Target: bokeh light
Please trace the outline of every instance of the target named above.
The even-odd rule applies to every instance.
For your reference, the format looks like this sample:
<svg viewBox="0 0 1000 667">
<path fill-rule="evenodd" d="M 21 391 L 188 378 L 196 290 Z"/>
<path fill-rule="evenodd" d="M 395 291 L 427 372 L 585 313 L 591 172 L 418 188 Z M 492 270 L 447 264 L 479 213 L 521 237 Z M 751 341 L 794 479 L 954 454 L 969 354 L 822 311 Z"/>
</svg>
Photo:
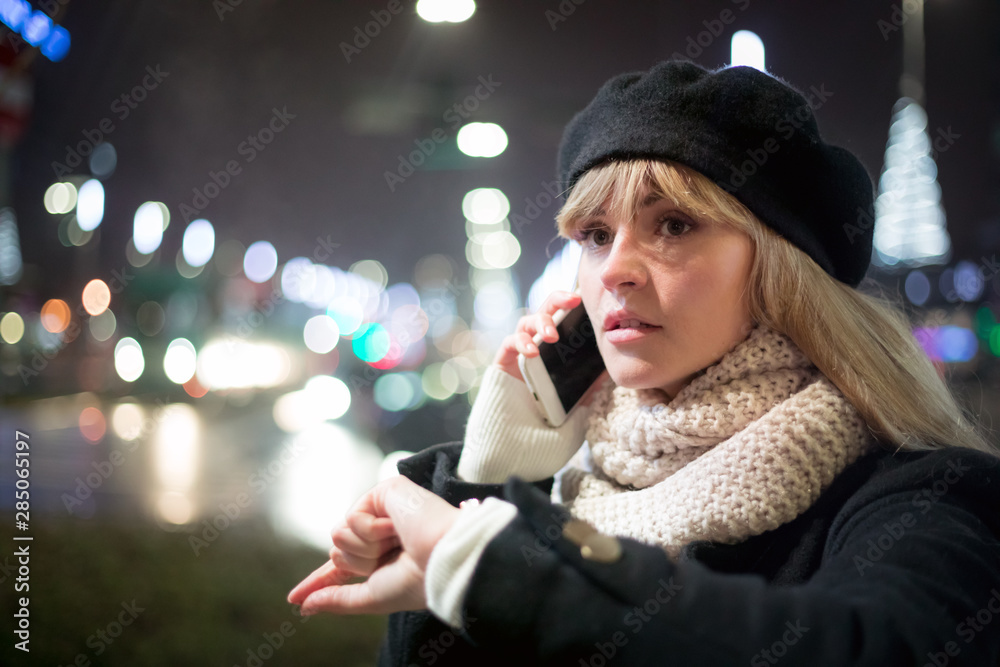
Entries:
<svg viewBox="0 0 1000 667">
<path fill-rule="evenodd" d="M 42 307 L 40 320 L 43 328 L 50 333 L 60 333 L 66 329 L 70 322 L 70 310 L 66 302 L 60 299 L 49 299 Z"/>
<path fill-rule="evenodd" d="M 52 184 L 46 191 L 43 197 L 43 202 L 46 210 L 52 214 L 63 214 L 71 212 L 77 203 L 78 193 L 74 184 L 67 182 L 58 182 Z"/>
<path fill-rule="evenodd" d="M 264 388 L 276 386 L 286 381 L 290 371 L 290 360 L 286 351 L 279 346 L 269 343 L 252 343 L 237 337 L 209 340 L 198 353 L 197 370 L 197 378 L 200 385 L 210 390 Z"/>
<path fill-rule="evenodd" d="M 351 404 L 350 390 L 342 380 L 328 375 L 320 375 L 310 378 L 302 390 L 291 392 L 278 398 L 274 405 L 273 416 L 276 424 L 283 430 L 290 433 L 301 432 L 324 421 L 338 419 L 346 413 Z"/>
<path fill-rule="evenodd" d="M 335 298 L 331 301 L 327 310 L 327 314 L 335 321 L 341 334 L 345 336 L 353 335 L 359 328 L 363 321 L 363 308 L 354 297 L 347 296 Z"/>
<path fill-rule="evenodd" d="M 766 73 L 765 56 L 765 48 L 762 40 L 756 33 L 746 30 L 739 30 L 734 33 L 731 39 L 731 66 L 749 66 Z"/>
<path fill-rule="evenodd" d="M 507 216 L 510 210 L 510 202 L 504 193 L 498 189 L 492 188 L 479 188 L 470 191 L 463 197 L 462 208 L 464 216 L 474 223 L 481 225 L 491 225 L 499 222 Z"/>
<path fill-rule="evenodd" d="M 141 254 L 148 255 L 156 251 L 162 242 L 163 232 L 169 223 L 169 212 L 161 202 L 146 202 L 137 209 L 134 218 L 133 243 L 136 250 Z"/>
<path fill-rule="evenodd" d="M 6 343 L 12 345 L 16 344 L 22 339 L 25 329 L 24 320 L 18 313 L 12 312 L 7 312 L 0 320 L 0 338 Z"/>
<path fill-rule="evenodd" d="M 126 246 L 126 258 L 130 265 L 138 268 L 147 265 L 153 259 L 153 254 L 143 254 L 136 249 L 134 241 L 135 241 L 134 237 L 129 237 Z"/>
<path fill-rule="evenodd" d="M 923 327 L 914 329 L 914 336 L 921 345 L 928 357 L 935 361 L 954 362 L 963 362 L 970 361 L 976 354 L 978 350 L 978 341 L 973 331 L 964 327 L 946 325 L 939 327 Z"/>
<path fill-rule="evenodd" d="M 186 260 L 183 254 L 183 249 L 179 249 L 175 257 L 175 265 L 179 275 L 187 279 L 192 279 L 201 274 L 204 270 L 205 266 L 192 267 Z"/>
<path fill-rule="evenodd" d="M 443 363 L 434 363 L 427 366 L 422 373 L 422 386 L 425 393 L 431 398 L 442 401 L 451 397 L 458 390 L 459 380 L 458 374 L 454 368 Z"/>
<path fill-rule="evenodd" d="M 494 283 L 484 287 L 477 292 L 474 302 L 474 309 L 477 319 L 487 325 L 501 325 L 507 321 L 518 304 L 517 296 L 509 284 L 499 283 Z"/>
<path fill-rule="evenodd" d="M 177 384 L 183 384 L 192 378 L 195 374 L 197 366 L 197 353 L 193 344 L 185 338 L 177 338 L 170 342 L 164 356 L 164 371 L 169 380 Z"/>
<path fill-rule="evenodd" d="M 307 300 L 315 287 L 317 279 L 317 274 L 315 266 L 307 257 L 296 257 L 285 263 L 281 272 L 281 289 L 284 296 L 290 301 L 296 303 L 301 303 Z"/>
<path fill-rule="evenodd" d="M 375 285 L 377 290 L 384 289 L 388 281 L 388 273 L 384 266 L 376 260 L 367 259 L 357 262 L 350 267 L 350 272 L 365 279 Z"/>
<path fill-rule="evenodd" d="M 100 142 L 94 149 L 89 158 L 89 167 L 92 174 L 99 178 L 106 178 L 114 172 L 117 164 L 117 154 L 113 145 L 107 142 Z"/>
<path fill-rule="evenodd" d="M 494 123 L 473 122 L 465 125 L 459 130 L 456 139 L 459 149 L 468 156 L 475 157 L 492 158 L 502 153 L 508 145 L 508 139 L 504 130 L 498 125 Z"/>
<path fill-rule="evenodd" d="M 318 315 L 311 318 L 306 322 L 303 334 L 305 343 L 308 349 L 319 354 L 325 354 L 333 350 L 339 340 L 340 332 L 335 320 L 327 315 Z"/>
<path fill-rule="evenodd" d="M 382 359 L 387 354 L 390 344 L 390 336 L 384 327 L 377 323 L 370 323 L 360 335 L 355 335 L 352 342 L 353 351 L 358 358 L 366 362 L 376 362 Z"/>
<path fill-rule="evenodd" d="M 266 241 L 257 241 L 248 247 L 244 256 L 243 263 L 244 272 L 248 279 L 256 283 L 263 283 L 270 279 L 275 273 L 277 266 L 277 254 L 273 245 Z"/>
<path fill-rule="evenodd" d="M 141 346 L 134 338 L 124 337 L 116 344 L 115 353 L 115 368 L 119 376 L 126 382 L 134 382 L 143 374 L 145 364 Z"/>
<path fill-rule="evenodd" d="M 83 291 L 82 298 L 82 302 L 87 313 L 93 316 L 97 316 L 106 311 L 110 304 L 111 296 L 110 290 L 107 284 L 103 281 L 99 279 L 94 279 L 87 283 Z"/>
<path fill-rule="evenodd" d="M 105 195 L 103 185 L 97 179 L 89 179 L 80 187 L 76 204 L 76 216 L 79 227 L 84 231 L 91 231 L 97 228 L 103 220 L 105 204 Z"/>
<path fill-rule="evenodd" d="M 86 407 L 80 412 L 78 423 L 81 435 L 89 442 L 93 444 L 100 442 L 104 437 L 106 433 L 106 421 L 103 413 L 97 407 Z"/>
<path fill-rule="evenodd" d="M 94 231 L 85 231 L 80 228 L 78 221 L 75 217 L 70 217 L 65 219 L 66 224 L 65 229 L 65 235 L 71 246 L 80 247 L 87 244 L 94 235 Z"/>
<path fill-rule="evenodd" d="M 88 325 L 92 336 L 98 341 L 104 342 L 113 336 L 117 327 L 117 320 L 110 308 L 99 315 L 90 318 Z"/>
<path fill-rule="evenodd" d="M 920 306 L 924 305 L 927 301 L 930 295 L 931 285 L 929 280 L 923 271 L 918 269 L 910 272 L 907 276 L 904 283 L 904 291 L 909 301 L 915 305 Z"/>
<path fill-rule="evenodd" d="M 190 267 L 202 267 L 211 259 L 215 249 L 215 234 L 213 225 L 206 219 L 196 219 L 189 224 L 184 233 L 182 244 L 182 251 L 184 259 Z"/>
<path fill-rule="evenodd" d="M 474 14 L 476 7 L 474 0 L 418 0 L 416 7 L 417 14 L 424 20 L 431 23 L 450 22 L 454 23 L 466 21 Z"/>
<path fill-rule="evenodd" d="M 377 378 L 373 387 L 374 402 L 384 410 L 395 412 L 405 410 L 413 402 L 415 395 L 415 389 L 411 381 L 399 373 L 388 373 Z"/>
<path fill-rule="evenodd" d="M 455 267 L 453 261 L 447 256 L 440 254 L 431 254 L 423 257 L 417 262 L 414 273 L 415 281 L 420 288 L 438 287 L 453 280 Z"/>
<path fill-rule="evenodd" d="M 982 296 L 985 286 L 985 282 L 981 268 L 977 265 L 967 260 L 962 260 L 956 265 L 953 278 L 955 291 L 958 297 L 962 300 L 968 302 L 975 302 Z"/>
<path fill-rule="evenodd" d="M 145 411 L 140 404 L 129 402 L 121 402 L 113 410 L 111 416 L 111 425 L 115 435 L 124 441 L 133 441 L 139 438 L 143 431 L 146 420 Z"/>
<path fill-rule="evenodd" d="M 469 238 L 466 245 L 466 256 L 471 266 L 480 269 L 505 269 L 510 267 L 519 259 L 521 250 L 520 245 L 515 236 L 506 230 L 487 233 L 478 233 Z"/>
</svg>

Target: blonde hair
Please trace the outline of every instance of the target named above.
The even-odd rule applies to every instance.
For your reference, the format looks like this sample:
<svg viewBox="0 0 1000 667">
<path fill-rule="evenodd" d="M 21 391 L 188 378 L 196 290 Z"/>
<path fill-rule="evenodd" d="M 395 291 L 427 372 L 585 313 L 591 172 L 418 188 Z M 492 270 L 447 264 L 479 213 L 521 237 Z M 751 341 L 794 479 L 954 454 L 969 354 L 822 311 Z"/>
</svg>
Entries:
<svg viewBox="0 0 1000 667">
<path fill-rule="evenodd" d="M 787 335 L 859 411 L 871 431 L 883 444 L 906 450 L 927 450 L 959 445 L 999 456 L 999 452 L 980 431 L 975 416 L 960 405 L 912 333 L 908 319 L 900 306 L 887 298 L 864 293 L 831 277 L 811 258 L 760 221 L 743 204 L 700 173 L 677 163 L 648 160 L 613 161 L 589 170 L 579 179 L 556 219 L 560 236 L 571 238 L 574 224 L 606 206 L 623 220 L 633 220 L 644 196 L 651 194 L 667 198 L 689 214 L 743 231 L 750 237 L 754 252 L 746 296 L 750 315 L 758 323 Z"/>
</svg>

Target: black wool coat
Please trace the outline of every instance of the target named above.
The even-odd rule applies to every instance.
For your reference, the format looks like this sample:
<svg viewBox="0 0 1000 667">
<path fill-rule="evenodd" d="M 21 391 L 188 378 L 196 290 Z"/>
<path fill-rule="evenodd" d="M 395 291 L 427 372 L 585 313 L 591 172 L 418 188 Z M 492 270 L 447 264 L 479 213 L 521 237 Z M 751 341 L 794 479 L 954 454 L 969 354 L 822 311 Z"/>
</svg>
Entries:
<svg viewBox="0 0 1000 667">
<path fill-rule="evenodd" d="M 1000 666 L 1000 459 L 965 448 L 895 453 L 879 448 L 848 467 L 804 514 L 778 528 L 731 546 L 701 541 L 687 545 L 675 563 L 659 548 L 621 537 L 621 555 L 611 563 L 584 556 L 578 541 L 562 534 L 569 512 L 549 500 L 553 478 L 532 484 L 513 476 L 503 484 L 472 484 L 456 478 L 461 441 L 432 446 L 398 463 L 399 472 L 455 505 L 467 498 L 501 497 L 517 505 L 518 515 L 485 547 L 463 603 L 464 629 L 454 630 L 426 611 L 392 613 L 378 659 L 379 667 L 426 665 L 471 667 L 549 665 L 601 667 L 605 665 L 791 666 Z"/>
</svg>

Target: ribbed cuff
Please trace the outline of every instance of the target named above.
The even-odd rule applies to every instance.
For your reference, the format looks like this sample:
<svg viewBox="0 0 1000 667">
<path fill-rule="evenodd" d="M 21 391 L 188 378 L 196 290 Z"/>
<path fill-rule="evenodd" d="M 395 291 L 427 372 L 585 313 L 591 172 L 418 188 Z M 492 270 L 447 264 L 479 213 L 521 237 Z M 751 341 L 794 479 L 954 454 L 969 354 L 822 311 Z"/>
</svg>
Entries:
<svg viewBox="0 0 1000 667">
<path fill-rule="evenodd" d="M 467 590 L 480 556 L 489 542 L 507 526 L 517 513 L 517 508 L 513 504 L 495 497 L 488 497 L 480 504 L 462 508 L 456 521 L 432 549 L 425 573 L 425 591 L 429 610 L 444 622 L 455 628 L 463 627 L 462 607 Z"/>
<path fill-rule="evenodd" d="M 490 365 L 485 371 L 480 390 L 467 423 L 464 445 L 457 472 L 460 479 L 478 483 L 502 483 L 513 473 L 529 481 L 538 481 L 552 476 L 566 464 L 583 443 L 590 407 L 581 405 L 574 409 L 566 422 L 557 428 L 550 427 L 541 416 L 525 383 L 511 376 L 498 366 Z"/>
</svg>

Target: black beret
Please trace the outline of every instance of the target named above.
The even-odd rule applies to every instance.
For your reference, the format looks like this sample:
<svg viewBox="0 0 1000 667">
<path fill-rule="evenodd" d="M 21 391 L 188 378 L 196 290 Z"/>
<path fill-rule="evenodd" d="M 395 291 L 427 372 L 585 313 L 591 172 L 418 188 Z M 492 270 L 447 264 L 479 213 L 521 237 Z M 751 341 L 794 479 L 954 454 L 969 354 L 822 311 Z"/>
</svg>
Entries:
<svg viewBox="0 0 1000 667">
<path fill-rule="evenodd" d="M 665 61 L 646 72 L 623 73 L 605 83 L 588 106 L 574 116 L 564 131 L 558 158 L 558 177 L 567 194 L 586 170 L 610 160 L 655 159 L 676 161 L 700 172 L 738 199 L 758 218 L 812 258 L 829 274 L 854 288 L 862 281 L 871 259 L 874 215 L 873 181 L 862 163 L 849 151 L 821 140 L 813 110 L 830 94 L 821 88 L 810 99 L 780 79 L 751 67 L 737 66 L 710 71 L 689 61 Z"/>
</svg>

